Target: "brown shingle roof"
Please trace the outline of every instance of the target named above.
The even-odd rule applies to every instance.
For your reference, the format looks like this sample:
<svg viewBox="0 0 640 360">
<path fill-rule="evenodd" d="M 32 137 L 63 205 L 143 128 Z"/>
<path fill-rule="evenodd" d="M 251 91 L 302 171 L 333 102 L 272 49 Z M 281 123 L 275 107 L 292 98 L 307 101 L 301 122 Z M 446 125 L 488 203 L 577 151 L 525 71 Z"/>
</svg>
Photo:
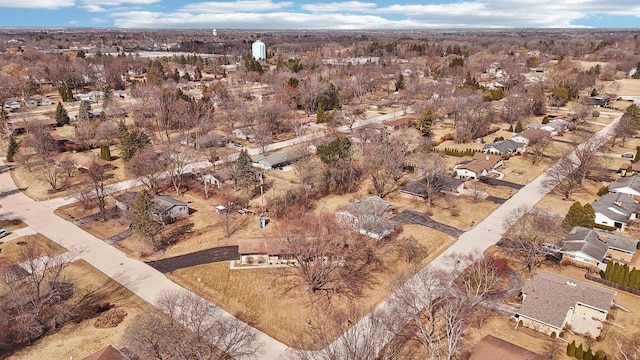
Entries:
<svg viewBox="0 0 640 360">
<path fill-rule="evenodd" d="M 548 360 L 548 358 L 533 352 L 509 342 L 495 337 L 491 335 L 487 335 L 474 347 L 469 360 L 498 360 L 502 359 L 519 360 Z"/>
<path fill-rule="evenodd" d="M 82 359 L 83 360 L 131 360 L 117 349 L 112 346 L 113 345 L 109 345 Z"/>
</svg>

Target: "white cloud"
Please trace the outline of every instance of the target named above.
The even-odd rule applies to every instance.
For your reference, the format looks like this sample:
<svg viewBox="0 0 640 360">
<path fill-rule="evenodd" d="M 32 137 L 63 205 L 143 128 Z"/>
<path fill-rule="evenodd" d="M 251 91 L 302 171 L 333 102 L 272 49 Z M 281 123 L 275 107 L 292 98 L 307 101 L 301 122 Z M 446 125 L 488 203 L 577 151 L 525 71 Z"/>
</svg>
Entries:
<svg viewBox="0 0 640 360">
<path fill-rule="evenodd" d="M 117 6 L 125 4 L 152 4 L 160 2 L 162 0 L 81 0 L 85 4 L 93 5 L 112 6 Z"/>
<path fill-rule="evenodd" d="M 81 7 L 81 8 L 88 12 L 105 12 L 106 10 L 106 9 L 98 5 L 92 4 L 87 4 L 82 6 Z"/>
<path fill-rule="evenodd" d="M 635 15 L 640 17 L 640 4 L 630 5 L 628 0 L 610 0 L 606 2 L 598 0 L 481 0 L 434 4 L 406 4 L 385 2 L 380 8 L 374 2 L 351 1 L 308 4 L 295 9 L 292 2 L 286 1 L 279 2 L 270 0 L 239 0 L 237 1 L 203 2 L 188 4 L 173 13 L 121 10 L 112 14 L 116 26 L 137 28 L 145 27 L 195 28 L 204 27 L 227 28 L 299 29 L 407 29 L 460 27 L 465 28 L 484 28 L 513 27 L 517 28 L 574 27 L 579 20 L 602 15 Z M 126 0 L 82 0 L 96 2 L 118 2 Z"/>
<path fill-rule="evenodd" d="M 61 8 L 68 7 L 75 5 L 75 0 L 32 0 L 26 1 L 4 0 L 0 0 L 0 8 L 4 7 L 15 8 L 47 9 L 57 9 Z"/>
<path fill-rule="evenodd" d="M 347 1 L 345 2 L 337 2 L 325 3 L 307 4 L 300 7 L 303 9 L 312 12 L 364 12 L 372 10 L 376 8 L 376 3 L 368 3 L 356 1 Z"/>
<path fill-rule="evenodd" d="M 89 20 L 93 23 L 105 23 L 106 21 L 105 19 L 96 17 L 94 17 Z"/>
<path fill-rule="evenodd" d="M 273 2 L 269 0 L 237 0 L 239 1 L 223 2 L 204 2 L 191 4 L 187 5 L 180 9 L 179 11 L 197 13 L 207 13 L 211 14 L 220 13 L 251 12 L 278 10 L 292 6 L 294 2 Z"/>
</svg>

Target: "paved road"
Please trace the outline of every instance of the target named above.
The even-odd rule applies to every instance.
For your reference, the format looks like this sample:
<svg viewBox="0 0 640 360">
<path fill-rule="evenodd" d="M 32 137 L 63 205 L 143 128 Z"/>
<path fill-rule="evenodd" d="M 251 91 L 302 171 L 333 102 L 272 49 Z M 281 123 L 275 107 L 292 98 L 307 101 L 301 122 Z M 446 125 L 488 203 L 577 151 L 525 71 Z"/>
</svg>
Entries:
<svg viewBox="0 0 640 360">
<path fill-rule="evenodd" d="M 397 222 L 401 224 L 416 224 L 428 227 L 445 233 L 452 236 L 457 237 L 464 233 L 464 231 L 454 227 L 436 221 L 432 219 L 419 210 L 410 209 L 402 212 L 394 216 L 391 220 Z"/>
<path fill-rule="evenodd" d="M 163 291 L 187 291 L 168 279 L 160 272 L 138 260 L 129 258 L 122 252 L 54 214 L 52 204 L 39 203 L 29 198 L 16 188 L 8 172 L 0 172 L 0 216 L 21 219 L 31 228 L 67 248 L 80 250 L 78 257 L 86 261 L 151 304 L 155 304 Z M 405 286 L 412 291 L 412 286 L 430 267 L 453 271 L 452 265 L 447 259 L 450 255 L 458 253 L 468 254 L 479 253 L 499 241 L 504 232 L 503 225 L 504 219 L 521 206 L 532 206 L 550 191 L 543 185 L 547 173 L 543 173 L 509 199 L 474 228 L 460 236 L 458 241 L 410 279 Z M 293 353 L 286 346 L 265 334 L 255 330 L 262 350 L 261 359 L 284 359 Z M 371 321 L 370 313 L 348 330 L 347 336 L 365 333 Z M 595 135 L 606 135 L 618 121 L 619 116 Z M 393 295 L 378 305 L 375 310 L 385 310 L 390 308 Z M 376 346 L 377 351 L 381 350 L 387 341 L 380 341 Z M 221 310 L 225 317 L 238 321 L 229 314 Z"/>
<path fill-rule="evenodd" d="M 31 229 L 47 237 L 68 249 L 78 251 L 78 258 L 86 261 L 151 304 L 156 304 L 161 294 L 166 291 L 187 291 L 170 280 L 163 274 L 141 261 L 129 258 L 121 251 L 88 233 L 71 223 L 55 215 L 52 208 L 42 203 L 36 202 L 17 190 L 8 172 L 0 172 L 0 217 L 19 219 L 26 223 Z M 259 359 L 280 359 L 287 346 L 255 329 L 257 336 L 257 342 L 261 345 L 262 352 Z M 220 308 L 221 315 L 234 321 L 239 321 L 230 314 Z"/>
<path fill-rule="evenodd" d="M 146 262 L 148 265 L 163 273 L 168 273 L 178 269 L 199 265 L 217 262 L 234 260 L 239 258 L 238 246 L 224 246 L 200 251 L 155 261 Z"/>
<path fill-rule="evenodd" d="M 552 190 L 543 184 L 547 178 L 547 171 L 538 177 L 526 185 L 503 204 L 472 229 L 462 234 L 456 242 L 406 282 L 402 289 L 398 289 L 376 307 L 373 312 L 368 314 L 358 321 L 347 333 L 344 337 L 351 338 L 356 337 L 360 334 L 366 334 L 368 326 L 373 321 L 370 314 L 378 312 L 383 313 L 393 309 L 393 299 L 396 293 L 405 290 L 415 292 L 419 283 L 419 279 L 425 275 L 432 268 L 440 269 L 446 271 L 455 271 L 454 266 L 448 259 L 455 254 L 480 254 L 489 247 L 497 243 L 502 237 L 505 231 L 503 224 L 513 211 L 523 206 L 533 206 Z M 608 137 L 611 130 L 619 120 L 619 115 L 609 124 L 596 133 L 589 141 L 591 141 L 596 137 Z M 376 352 L 381 350 L 391 338 L 391 334 L 387 334 L 387 339 L 379 341 L 376 345 Z M 409 320 L 409 314 L 397 314 L 406 316 L 405 321 Z M 508 309 L 503 309 L 508 313 Z"/>
</svg>

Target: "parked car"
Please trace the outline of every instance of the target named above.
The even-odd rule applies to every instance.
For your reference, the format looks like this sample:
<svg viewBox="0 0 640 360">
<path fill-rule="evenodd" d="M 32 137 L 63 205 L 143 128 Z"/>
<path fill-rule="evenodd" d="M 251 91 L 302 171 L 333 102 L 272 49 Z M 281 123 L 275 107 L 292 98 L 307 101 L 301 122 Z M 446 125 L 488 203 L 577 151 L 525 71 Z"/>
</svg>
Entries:
<svg viewBox="0 0 640 360">
<path fill-rule="evenodd" d="M 231 144 L 236 147 L 241 148 L 244 146 L 240 143 L 236 141 L 231 141 Z"/>
<path fill-rule="evenodd" d="M 6 229 L 5 229 L 0 229 L 0 238 L 2 238 L 10 234 L 9 233 Z"/>
<path fill-rule="evenodd" d="M 634 158 L 634 154 L 630 153 L 625 153 L 620 156 L 623 158 L 632 159 Z"/>
</svg>

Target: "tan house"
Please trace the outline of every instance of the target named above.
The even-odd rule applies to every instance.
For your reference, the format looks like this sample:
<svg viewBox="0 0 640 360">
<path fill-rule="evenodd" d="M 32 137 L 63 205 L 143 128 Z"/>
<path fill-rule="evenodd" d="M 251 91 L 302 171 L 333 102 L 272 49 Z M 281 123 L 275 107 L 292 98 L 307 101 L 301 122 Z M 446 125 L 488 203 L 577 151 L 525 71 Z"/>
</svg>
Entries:
<svg viewBox="0 0 640 360">
<path fill-rule="evenodd" d="M 485 176 L 490 172 L 495 170 L 503 164 L 502 156 L 478 152 L 474 154 L 473 159 L 469 162 L 456 165 L 454 168 L 456 178 L 466 180 L 473 180 L 478 178 L 481 176 Z"/>
<path fill-rule="evenodd" d="M 277 263 L 283 261 L 287 261 L 291 260 L 291 256 L 288 253 L 286 239 L 280 238 L 242 238 L 238 240 L 238 250 L 240 257 L 240 264 L 251 265 L 267 265 Z"/>
<path fill-rule="evenodd" d="M 584 334 L 588 331 L 590 336 L 594 337 L 598 336 L 609 310 L 613 304 L 613 299 L 617 292 L 550 272 L 549 272 L 545 272 L 529 280 L 524 286 L 522 292 L 522 304 L 516 315 L 520 326 L 524 326 L 549 335 L 554 334 L 559 335 L 566 325 L 571 324 L 573 332 Z"/>
</svg>

